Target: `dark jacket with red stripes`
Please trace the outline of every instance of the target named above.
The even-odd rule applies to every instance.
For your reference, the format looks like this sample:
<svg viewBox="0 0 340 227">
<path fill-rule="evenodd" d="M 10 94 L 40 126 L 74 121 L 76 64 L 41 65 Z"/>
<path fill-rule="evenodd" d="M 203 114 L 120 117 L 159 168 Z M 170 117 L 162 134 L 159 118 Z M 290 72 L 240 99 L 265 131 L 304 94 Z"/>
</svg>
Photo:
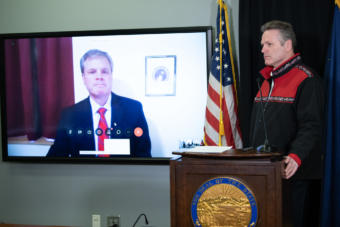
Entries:
<svg viewBox="0 0 340 227">
<path fill-rule="evenodd" d="M 264 133 L 264 127 L 262 115 L 261 102 L 263 105 L 269 144 L 293 158 L 300 166 L 294 178 L 320 178 L 322 175 L 322 148 L 324 105 L 324 94 L 322 80 L 312 70 L 303 64 L 300 54 L 296 54 L 273 71 L 272 67 L 266 67 L 260 72 L 264 78 L 261 88 L 263 99 L 261 100 L 260 92 L 258 92 L 254 100 L 251 122 L 250 133 L 250 142 L 252 146 L 257 147 L 264 143 L 265 138 Z M 274 82 L 271 94 L 269 94 L 272 81 Z"/>
</svg>

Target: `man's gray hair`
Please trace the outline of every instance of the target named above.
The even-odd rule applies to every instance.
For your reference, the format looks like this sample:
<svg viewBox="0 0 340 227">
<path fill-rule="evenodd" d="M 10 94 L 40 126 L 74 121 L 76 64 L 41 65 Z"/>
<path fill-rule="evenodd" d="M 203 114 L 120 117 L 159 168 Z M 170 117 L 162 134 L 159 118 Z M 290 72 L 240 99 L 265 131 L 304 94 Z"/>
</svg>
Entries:
<svg viewBox="0 0 340 227">
<path fill-rule="evenodd" d="M 84 54 L 80 60 L 80 67 L 82 75 L 84 72 L 84 63 L 87 59 L 91 57 L 98 56 L 105 57 L 108 61 L 110 65 L 111 72 L 113 72 L 113 62 L 109 54 L 106 52 L 96 49 L 92 49 L 90 50 L 89 50 Z"/>
<path fill-rule="evenodd" d="M 282 46 L 287 40 L 291 40 L 292 42 L 293 49 L 295 49 L 297 44 L 296 36 L 292 26 L 290 23 L 282 21 L 277 20 L 273 20 L 266 23 L 261 26 L 261 32 L 263 33 L 268 30 L 279 30 L 281 38 L 280 42 Z"/>
</svg>

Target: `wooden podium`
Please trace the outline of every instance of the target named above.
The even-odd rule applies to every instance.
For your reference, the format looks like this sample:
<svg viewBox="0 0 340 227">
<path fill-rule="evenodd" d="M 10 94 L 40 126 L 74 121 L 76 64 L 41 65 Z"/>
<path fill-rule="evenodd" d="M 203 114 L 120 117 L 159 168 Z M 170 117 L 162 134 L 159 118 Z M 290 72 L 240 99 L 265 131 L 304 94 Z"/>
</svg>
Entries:
<svg viewBox="0 0 340 227">
<path fill-rule="evenodd" d="M 229 177 L 238 179 L 246 185 L 254 194 L 257 206 L 257 227 L 282 227 L 282 186 L 280 170 L 281 166 L 280 160 L 283 156 L 279 153 L 258 153 L 253 150 L 228 150 L 220 153 L 173 152 L 181 157 L 170 160 L 171 206 L 171 226 L 174 227 L 184 226 L 188 227 L 194 225 L 192 218 L 192 201 L 197 191 L 203 184 L 211 179 L 222 177 Z"/>
</svg>

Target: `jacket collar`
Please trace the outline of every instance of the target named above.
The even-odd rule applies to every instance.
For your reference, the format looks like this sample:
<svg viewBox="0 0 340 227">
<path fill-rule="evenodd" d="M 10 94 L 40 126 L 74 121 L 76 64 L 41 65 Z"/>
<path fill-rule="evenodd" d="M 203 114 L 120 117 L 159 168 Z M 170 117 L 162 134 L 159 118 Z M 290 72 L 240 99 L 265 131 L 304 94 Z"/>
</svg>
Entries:
<svg viewBox="0 0 340 227">
<path fill-rule="evenodd" d="M 261 74 L 266 80 L 271 78 L 276 78 L 281 76 L 285 74 L 289 71 L 296 65 L 302 61 L 302 59 L 299 53 L 298 53 L 296 54 L 284 62 L 278 67 L 277 67 L 274 71 L 272 66 L 267 66 L 260 71 Z"/>
</svg>

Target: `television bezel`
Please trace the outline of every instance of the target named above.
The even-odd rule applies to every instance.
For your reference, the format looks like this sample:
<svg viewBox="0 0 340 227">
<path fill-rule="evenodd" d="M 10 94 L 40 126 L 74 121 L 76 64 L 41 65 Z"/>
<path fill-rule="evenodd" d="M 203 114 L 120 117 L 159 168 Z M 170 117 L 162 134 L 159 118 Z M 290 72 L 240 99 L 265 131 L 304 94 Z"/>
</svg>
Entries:
<svg viewBox="0 0 340 227">
<path fill-rule="evenodd" d="M 93 164 L 131 164 L 136 165 L 140 164 L 153 165 L 167 165 L 173 157 L 154 157 L 148 158 L 126 157 L 94 157 L 96 158 L 80 157 L 69 158 L 63 157 L 55 157 L 51 158 L 34 156 L 8 156 L 7 120 L 6 113 L 6 94 L 5 71 L 4 40 L 9 39 L 38 38 L 61 37 L 91 36 L 120 35 L 152 34 L 177 33 L 182 33 L 205 32 L 206 34 L 207 60 L 206 58 L 207 66 L 207 79 L 209 76 L 212 54 L 213 42 L 213 30 L 212 26 L 195 26 L 193 27 L 175 27 L 153 28 L 124 29 L 102 30 L 65 31 L 51 32 L 14 33 L 0 34 L 0 75 L 1 89 L 0 93 L 1 97 L 1 124 L 2 160 L 5 162 L 39 163 L 67 163 L 74 164 L 78 163 Z"/>
</svg>

